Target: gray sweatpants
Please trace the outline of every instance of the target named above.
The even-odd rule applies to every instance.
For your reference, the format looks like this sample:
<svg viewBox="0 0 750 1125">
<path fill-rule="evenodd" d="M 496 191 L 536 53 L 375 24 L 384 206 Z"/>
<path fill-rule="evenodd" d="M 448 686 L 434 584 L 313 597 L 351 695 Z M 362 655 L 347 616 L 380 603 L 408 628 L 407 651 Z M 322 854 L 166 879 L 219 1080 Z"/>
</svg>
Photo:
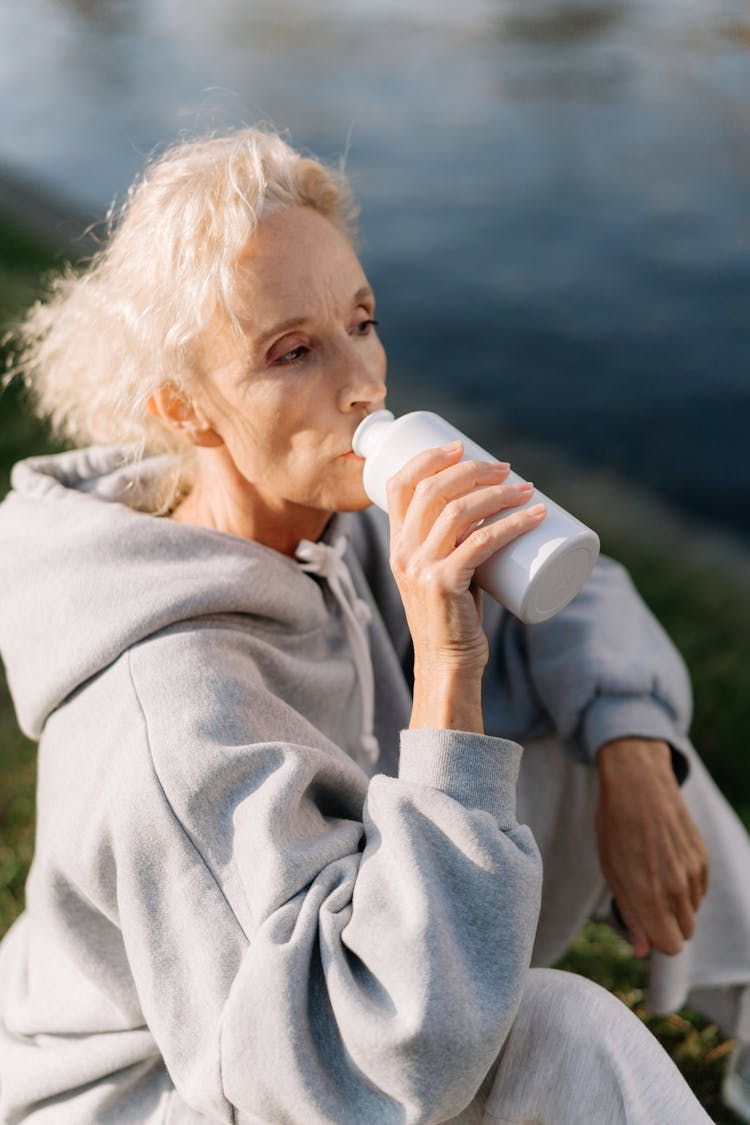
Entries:
<svg viewBox="0 0 750 1125">
<path fill-rule="evenodd" d="M 531 971 L 521 1007 L 499 1059 L 472 1103 L 451 1125 L 704 1125 L 710 1120 L 657 1040 L 621 1002 L 581 977 L 537 967 Z M 750 1040 L 750 839 L 694 752 L 690 754 L 690 775 L 683 788 L 684 798 L 711 852 L 711 885 L 698 913 L 695 934 L 678 957 L 651 954 L 648 1006 L 654 1013 L 674 1010 L 687 1002 L 720 1024 L 726 1033 Z M 574 762 L 555 739 L 526 745 L 518 788 L 518 818 L 532 828 L 545 862 L 542 907 L 533 960 L 538 967 L 558 961 L 586 919 L 608 913 L 611 895 L 598 864 L 593 815 L 598 794 L 596 770 Z"/>
<path fill-rule="evenodd" d="M 688 1004 L 719 1024 L 728 1035 L 750 1041 L 750 838 L 738 818 L 716 787 L 695 751 L 690 754 L 690 773 L 681 792 L 706 842 L 711 856 L 710 888 L 697 913 L 695 934 L 679 955 L 671 957 L 654 952 L 650 958 L 650 982 L 645 1006 L 653 1013 L 666 1013 Z M 554 964 L 563 954 L 585 920 L 607 912 L 611 897 L 598 862 L 594 825 L 594 810 L 598 792 L 596 769 L 574 762 L 555 739 L 525 745 L 518 790 L 518 819 L 531 826 L 543 857 L 544 877 L 541 913 L 532 963 L 540 967 Z"/>
<path fill-rule="evenodd" d="M 531 970 L 522 1004 L 498 1061 L 470 1106 L 449 1125 L 686 1125 L 709 1125 L 711 1121 L 664 1050 L 640 1021 L 622 1003 L 595 984 L 572 974 L 546 969 Z"/>
</svg>

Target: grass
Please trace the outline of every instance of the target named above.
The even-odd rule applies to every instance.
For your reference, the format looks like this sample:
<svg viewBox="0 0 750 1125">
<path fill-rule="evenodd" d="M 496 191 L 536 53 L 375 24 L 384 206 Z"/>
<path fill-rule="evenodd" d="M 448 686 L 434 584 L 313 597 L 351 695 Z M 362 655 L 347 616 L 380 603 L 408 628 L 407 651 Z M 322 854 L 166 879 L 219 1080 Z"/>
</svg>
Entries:
<svg viewBox="0 0 750 1125">
<path fill-rule="evenodd" d="M 24 900 L 24 883 L 33 853 L 35 818 L 36 747 L 18 731 L 4 680 L 0 676 L 0 933 L 4 932 L 22 909 Z"/>
<path fill-rule="evenodd" d="M 607 488 L 598 506 L 589 486 L 576 492 L 575 509 L 601 531 L 603 549 L 629 566 L 638 587 L 683 653 L 692 675 L 697 703 L 692 734 L 718 783 L 750 828 L 750 775 L 746 767 L 745 733 L 750 727 L 750 592 L 742 580 L 725 574 L 718 582 L 713 561 L 692 550 L 683 530 L 660 526 L 654 535 L 636 533 L 637 517 L 624 522 L 619 503 L 616 515 Z M 595 980 L 616 994 L 645 1021 L 666 1048 L 717 1125 L 736 1125 L 738 1119 L 721 1105 L 719 1089 L 725 1058 L 732 1046 L 713 1024 L 686 1010 L 666 1018 L 646 1018 L 643 1006 L 647 966 L 631 957 L 629 944 L 606 926 L 590 924 L 583 929 L 561 965 Z M 0 935 L 23 910 L 24 882 L 33 853 L 35 782 L 35 746 L 18 731 L 5 684 L 0 674 Z M 37 295 L 43 272 L 57 264 L 56 254 L 0 217 L 0 318 L 6 323 Z M 21 456 L 53 448 L 48 434 L 32 418 L 17 390 L 10 388 L 0 399 L 0 497 L 7 489 L 10 465 Z M 570 502 L 558 488 L 559 500 Z M 535 479 L 545 479 L 535 468 Z"/>
<path fill-rule="evenodd" d="M 0 667 L 0 934 L 4 933 L 23 907 L 25 880 L 33 853 L 35 818 L 36 748 L 18 729 L 5 680 Z M 60 257 L 42 242 L 0 215 L 0 336 L 20 312 L 41 293 L 45 273 L 59 264 Z M 7 491 L 11 465 L 21 457 L 54 447 L 49 435 L 24 406 L 22 395 L 14 384 L 0 396 L 0 498 Z M 0 372 L 2 368 L 3 357 L 0 351 Z"/>
</svg>

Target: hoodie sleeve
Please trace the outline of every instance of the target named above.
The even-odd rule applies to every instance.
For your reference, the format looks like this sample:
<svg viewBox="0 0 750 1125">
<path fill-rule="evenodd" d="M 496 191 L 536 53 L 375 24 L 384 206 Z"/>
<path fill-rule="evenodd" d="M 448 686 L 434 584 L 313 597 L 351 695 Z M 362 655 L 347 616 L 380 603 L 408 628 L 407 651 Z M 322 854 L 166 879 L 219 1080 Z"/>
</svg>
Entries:
<svg viewBox="0 0 750 1125">
<path fill-rule="evenodd" d="M 677 774 L 682 780 L 688 768 L 683 753 L 692 713 L 691 687 L 685 665 L 670 639 L 638 594 L 625 568 L 610 559 L 601 558 L 581 593 L 563 612 L 541 624 L 526 627 L 496 607 L 490 607 L 491 626 L 494 630 L 498 657 L 494 660 L 486 688 L 489 705 L 488 729 L 494 729 L 506 711 L 505 729 L 517 738 L 544 732 L 544 715 L 576 757 L 593 763 L 599 748 L 610 739 L 631 736 L 664 740 L 674 748 Z"/>
<path fill-rule="evenodd" d="M 154 781 L 123 816 L 129 840 L 120 850 L 118 908 L 143 1011 L 179 1093 L 194 1108 L 234 1122 L 378 1123 L 439 1122 L 457 1114 L 469 1103 L 499 1052 L 520 1003 L 538 914 L 541 872 L 531 832 L 515 821 L 515 785 L 521 748 L 503 739 L 442 730 L 405 731 L 402 736 L 399 776 L 368 779 L 351 760 L 263 686 L 262 677 L 230 653 L 220 666 L 199 646 L 187 656 L 177 637 L 134 652 L 131 669 Z M 212 1081 L 219 1092 L 207 1103 Z"/>
<path fill-rule="evenodd" d="M 593 763 L 599 748 L 612 739 L 631 736 L 664 740 L 672 746 L 674 765 L 680 781 L 687 775 L 688 764 L 683 752 L 692 715 L 691 684 L 682 658 L 638 593 L 623 565 L 602 556 L 582 591 L 564 611 L 542 624 L 525 626 L 489 597 L 484 598 L 485 626 L 491 641 L 491 660 L 484 680 L 485 729 L 523 741 L 556 732 L 577 759 Z M 377 601 L 394 646 L 408 674 L 409 635 L 388 565 L 388 518 L 375 508 L 358 515 L 352 539 L 361 565 Z"/>
</svg>

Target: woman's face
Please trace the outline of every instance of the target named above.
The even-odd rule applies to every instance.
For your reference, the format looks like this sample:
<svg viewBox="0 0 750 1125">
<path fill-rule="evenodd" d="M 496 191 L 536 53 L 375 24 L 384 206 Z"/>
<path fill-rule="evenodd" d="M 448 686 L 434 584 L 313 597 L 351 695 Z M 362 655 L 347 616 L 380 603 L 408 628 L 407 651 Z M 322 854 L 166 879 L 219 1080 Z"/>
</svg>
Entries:
<svg viewBox="0 0 750 1125">
<path fill-rule="evenodd" d="M 265 518 L 298 519 L 306 511 L 326 514 L 338 510 L 357 510 L 370 504 L 362 487 L 362 461 L 351 453 L 352 434 L 364 416 L 385 404 L 386 357 L 374 326 L 375 298 L 350 243 L 327 220 L 309 208 L 295 207 L 265 217 L 240 259 L 235 304 L 243 330 L 242 336 L 226 320 L 213 324 L 199 339 L 197 359 L 200 379 L 194 398 L 201 412 L 222 440 L 221 456 L 231 462 L 234 490 L 244 493 L 243 503 L 268 514 Z"/>
</svg>

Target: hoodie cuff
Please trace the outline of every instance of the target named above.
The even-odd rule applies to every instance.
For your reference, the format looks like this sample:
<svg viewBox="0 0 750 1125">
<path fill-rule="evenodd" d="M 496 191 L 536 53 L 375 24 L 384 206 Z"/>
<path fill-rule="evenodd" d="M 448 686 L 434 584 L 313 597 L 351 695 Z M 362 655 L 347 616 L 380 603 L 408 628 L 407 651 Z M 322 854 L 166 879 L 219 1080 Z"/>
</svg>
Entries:
<svg viewBox="0 0 750 1125">
<path fill-rule="evenodd" d="M 517 743 L 501 738 L 454 730 L 420 728 L 401 731 L 400 745 L 399 780 L 429 786 L 440 790 L 466 807 L 484 811 L 492 815 L 502 827 L 515 823 L 516 786 L 522 751 Z"/>
<path fill-rule="evenodd" d="M 595 762 L 599 749 L 607 742 L 628 737 L 661 740 L 669 744 L 672 751 L 673 767 L 678 781 L 681 785 L 689 771 L 688 761 L 681 748 L 686 738 L 679 732 L 666 709 L 656 699 L 645 697 L 638 698 L 626 697 L 599 696 L 589 705 L 582 720 L 581 737 L 589 761 Z"/>
</svg>

